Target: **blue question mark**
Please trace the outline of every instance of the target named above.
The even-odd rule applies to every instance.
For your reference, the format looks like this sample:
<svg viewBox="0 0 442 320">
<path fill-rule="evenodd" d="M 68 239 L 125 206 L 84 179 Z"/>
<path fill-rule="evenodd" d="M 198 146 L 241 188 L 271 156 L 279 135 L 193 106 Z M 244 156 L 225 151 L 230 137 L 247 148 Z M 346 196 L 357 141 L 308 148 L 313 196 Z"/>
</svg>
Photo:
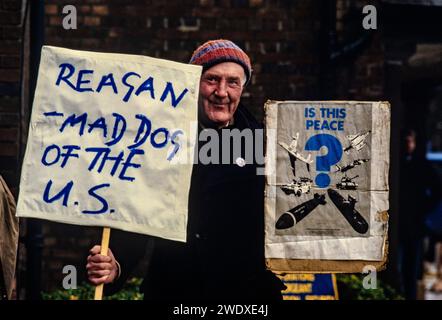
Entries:
<svg viewBox="0 0 442 320">
<path fill-rule="evenodd" d="M 309 138 L 306 143 L 305 150 L 310 151 L 319 151 L 323 146 L 327 147 L 328 151 L 326 155 L 316 157 L 316 172 L 325 171 L 329 172 L 331 166 L 339 162 L 342 156 L 343 152 L 342 144 L 340 142 L 337 138 L 331 135 L 327 134 L 318 134 Z M 315 183 L 321 188 L 325 188 L 330 185 L 331 180 L 328 174 L 324 173 L 318 173 L 315 179 Z"/>
</svg>

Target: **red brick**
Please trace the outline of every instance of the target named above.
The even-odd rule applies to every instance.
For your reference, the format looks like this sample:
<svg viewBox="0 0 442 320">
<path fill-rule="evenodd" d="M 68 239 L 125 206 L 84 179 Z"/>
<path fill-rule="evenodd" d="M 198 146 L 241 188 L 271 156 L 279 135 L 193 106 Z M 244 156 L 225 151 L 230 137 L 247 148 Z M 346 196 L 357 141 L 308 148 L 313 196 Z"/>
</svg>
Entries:
<svg viewBox="0 0 442 320">
<path fill-rule="evenodd" d="M 60 37 L 53 37 L 50 42 L 46 43 L 49 45 L 58 46 L 62 46 L 73 49 L 82 49 L 81 44 L 82 39 L 75 38 L 71 37 L 64 38 Z"/>
<path fill-rule="evenodd" d="M 144 10 L 138 6 L 134 5 L 130 6 L 131 5 L 127 5 L 121 8 L 121 10 L 122 14 L 127 15 L 133 16 L 137 16 L 140 15 L 140 10 Z"/>
<path fill-rule="evenodd" d="M 95 4 L 100 4 L 105 3 L 110 1 L 108 0 L 87 0 L 88 3 Z M 113 2 L 118 2 L 117 0 L 113 0 Z M 124 2 L 128 2 L 127 0 Z M 119 0 L 122 1 L 124 0 Z"/>
<path fill-rule="evenodd" d="M 239 42 L 238 43 L 241 47 L 241 43 L 239 43 L 240 42 L 248 38 L 249 34 L 247 31 L 227 31 L 229 32 L 225 32 L 221 33 L 222 36 L 235 42 Z"/>
<path fill-rule="evenodd" d="M 233 10 L 225 10 L 225 16 L 231 18 L 241 18 L 246 19 L 250 18 L 251 14 L 251 10 L 248 8 L 236 8 Z M 246 31 L 248 30 L 243 30 Z"/>
<path fill-rule="evenodd" d="M 96 49 L 100 47 L 100 44 L 103 42 L 99 39 L 93 38 L 84 38 L 86 39 L 82 39 L 81 42 L 83 47 L 89 49 Z"/>
<path fill-rule="evenodd" d="M 0 11 L 0 20 L 3 26 L 4 25 L 16 25 L 20 24 L 20 12 L 16 12 Z"/>
<path fill-rule="evenodd" d="M 0 59 L 0 68 L 19 68 L 20 66 L 20 56 L 1 56 Z"/>
<path fill-rule="evenodd" d="M 104 16 L 102 15 L 107 15 L 109 14 L 109 10 L 107 5 L 99 5 L 97 6 L 93 6 L 92 9 L 92 13 L 97 15 Z"/>
<path fill-rule="evenodd" d="M 0 141 L 6 141 L 13 142 L 17 141 L 18 137 L 18 129 L 16 128 L 0 128 Z"/>
<path fill-rule="evenodd" d="M 21 9 L 22 5 L 22 1 L 16 0 L 3 0 L 2 2 L 3 4 L 2 8 L 6 10 L 17 11 Z"/>
<path fill-rule="evenodd" d="M 99 26 L 101 22 L 100 18 L 99 17 L 87 16 L 85 17 L 84 18 L 84 25 L 87 26 Z"/>
<path fill-rule="evenodd" d="M 117 28 L 113 28 L 109 29 L 108 37 L 109 36 L 111 38 L 116 38 L 120 36 L 121 36 L 122 32 L 121 29 Z"/>
<path fill-rule="evenodd" d="M 210 7 L 214 5 L 214 0 L 200 0 L 200 5 L 203 7 Z"/>
<path fill-rule="evenodd" d="M 199 40 L 203 39 L 206 40 L 218 38 L 220 37 L 220 33 L 218 31 L 206 30 L 203 29 L 202 31 L 187 33 L 188 39 Z M 193 48 L 189 48 L 189 51 L 193 51 L 195 49 Z"/>
<path fill-rule="evenodd" d="M 16 82 L 20 81 L 20 70 L 18 69 L 0 69 L 0 82 Z"/>
<path fill-rule="evenodd" d="M 0 29 L 0 39 L 15 40 L 21 39 L 22 37 L 22 28 L 19 26 L 5 26 L 1 28 Z"/>
<path fill-rule="evenodd" d="M 45 14 L 49 15 L 53 15 L 57 14 L 58 10 L 58 9 L 57 5 L 53 4 L 46 4 L 45 7 Z"/>
<path fill-rule="evenodd" d="M 18 113 L 0 113 L 0 126 L 5 127 L 18 126 L 19 122 L 19 120 Z"/>
<path fill-rule="evenodd" d="M 263 0 L 249 0 L 249 3 L 251 7 L 258 7 L 263 5 Z"/>
<path fill-rule="evenodd" d="M 192 16 L 197 17 L 204 17 L 211 18 L 216 17 L 214 18 L 221 16 L 222 11 L 220 8 L 214 7 L 214 8 L 207 9 L 209 8 L 194 8 L 192 11 Z"/>
<path fill-rule="evenodd" d="M 16 111 L 18 112 L 20 103 L 20 99 L 17 97 L 0 96 L 0 114 L 3 113 L 12 113 Z"/>
<path fill-rule="evenodd" d="M 57 238 L 53 237 L 46 237 L 48 236 L 44 237 L 44 246 L 47 247 L 55 246 L 56 245 L 58 241 L 57 242 Z"/>
<path fill-rule="evenodd" d="M 81 5 L 83 6 L 79 6 L 78 9 L 79 13 L 90 13 L 91 11 L 91 7 L 88 5 Z"/>
<path fill-rule="evenodd" d="M 51 16 L 49 19 L 49 25 L 54 26 L 61 26 L 62 24 L 62 19 L 64 19 L 60 16 Z"/>
<path fill-rule="evenodd" d="M 229 8 L 231 5 L 231 0 L 219 0 L 219 4 L 222 8 L 223 7 Z"/>
</svg>

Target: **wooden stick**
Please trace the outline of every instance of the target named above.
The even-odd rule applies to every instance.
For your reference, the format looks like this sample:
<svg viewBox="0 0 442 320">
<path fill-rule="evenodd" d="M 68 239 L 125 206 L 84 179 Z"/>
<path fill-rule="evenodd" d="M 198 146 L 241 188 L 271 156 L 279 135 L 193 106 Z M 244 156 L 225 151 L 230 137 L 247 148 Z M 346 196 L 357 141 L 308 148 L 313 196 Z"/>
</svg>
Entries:
<svg viewBox="0 0 442 320">
<path fill-rule="evenodd" d="M 103 230 L 102 236 L 101 249 L 100 254 L 103 255 L 107 256 L 108 252 L 110 233 L 111 229 L 107 227 L 104 227 Z M 104 284 L 101 284 L 96 286 L 94 300 L 102 300 L 103 290 Z"/>
</svg>

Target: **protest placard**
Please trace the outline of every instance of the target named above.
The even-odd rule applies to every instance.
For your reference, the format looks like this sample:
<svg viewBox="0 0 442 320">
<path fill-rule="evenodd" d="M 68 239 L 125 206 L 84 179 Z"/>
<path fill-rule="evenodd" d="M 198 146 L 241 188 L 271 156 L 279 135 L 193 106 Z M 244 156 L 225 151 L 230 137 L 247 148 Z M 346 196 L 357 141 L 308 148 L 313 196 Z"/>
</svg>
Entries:
<svg viewBox="0 0 442 320">
<path fill-rule="evenodd" d="M 30 124 L 28 141 L 22 169 L 17 215 L 21 217 L 37 218 L 78 225 L 108 227 L 181 241 L 186 241 L 188 198 L 196 133 L 197 105 L 201 67 L 142 56 L 78 51 L 46 46 L 42 50 L 41 60 Z M 173 161 L 184 154 L 187 161 Z"/>
<path fill-rule="evenodd" d="M 389 188 L 388 183 L 389 156 L 390 112 L 389 104 L 382 102 L 339 101 L 333 102 L 313 101 L 311 102 L 288 101 L 284 102 L 267 102 L 266 107 L 267 149 L 266 166 L 268 173 L 266 181 L 265 213 L 266 217 L 266 259 L 364 260 L 371 261 L 383 261 L 385 252 L 388 222 L 387 218 Z"/>
<path fill-rule="evenodd" d="M 297 273 L 291 273 L 289 274 L 279 275 L 279 277 L 283 282 L 286 287 L 286 289 L 282 291 L 283 299 L 286 300 L 338 300 L 339 297 L 338 292 L 336 277 L 334 274 L 329 274 Z"/>
</svg>

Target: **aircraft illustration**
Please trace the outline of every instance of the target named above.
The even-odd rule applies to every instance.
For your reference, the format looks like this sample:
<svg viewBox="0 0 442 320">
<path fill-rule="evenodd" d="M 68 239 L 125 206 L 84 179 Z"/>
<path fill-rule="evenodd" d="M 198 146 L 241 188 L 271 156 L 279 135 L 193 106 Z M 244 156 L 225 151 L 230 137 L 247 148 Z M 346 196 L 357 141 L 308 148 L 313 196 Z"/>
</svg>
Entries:
<svg viewBox="0 0 442 320">
<path fill-rule="evenodd" d="M 347 138 L 350 142 L 350 144 L 346 149 L 345 147 L 344 152 L 348 154 L 349 153 L 351 149 L 355 149 L 357 151 L 361 150 L 365 145 L 366 145 L 365 140 L 367 137 L 371 132 L 370 130 L 364 133 L 359 133 L 355 135 L 348 135 Z"/>
<path fill-rule="evenodd" d="M 311 158 L 311 153 L 309 153 L 307 157 L 304 157 L 301 153 L 297 151 L 297 145 L 299 136 L 299 132 L 297 132 L 295 136 L 292 137 L 293 140 L 291 141 L 290 145 L 285 144 L 287 143 L 282 142 L 278 142 L 280 146 L 284 148 L 289 153 L 290 161 L 293 169 L 294 175 L 295 173 L 295 169 L 294 171 L 295 166 L 294 163 L 297 159 L 301 161 L 306 163 L 308 171 L 310 171 L 309 166 L 313 161 Z"/>
<path fill-rule="evenodd" d="M 348 195 L 348 199 L 346 199 L 336 191 L 332 189 L 328 189 L 327 191 L 330 198 L 339 211 L 356 232 L 363 234 L 367 232 L 369 227 L 367 222 L 361 214 L 355 209 L 355 205 L 357 201 L 352 195 Z"/>
<path fill-rule="evenodd" d="M 343 173 L 351 169 L 364 163 L 369 161 L 371 159 L 356 159 L 358 160 L 354 160 L 353 163 L 347 164 L 342 166 L 336 165 L 336 172 L 342 171 Z"/>
<path fill-rule="evenodd" d="M 277 221 L 275 227 L 280 230 L 283 229 L 287 229 L 293 227 L 303 219 L 315 209 L 319 205 L 326 205 L 325 197 L 325 193 L 321 195 L 317 193 L 315 193 L 313 198 L 289 210 L 281 215 Z"/>
</svg>

